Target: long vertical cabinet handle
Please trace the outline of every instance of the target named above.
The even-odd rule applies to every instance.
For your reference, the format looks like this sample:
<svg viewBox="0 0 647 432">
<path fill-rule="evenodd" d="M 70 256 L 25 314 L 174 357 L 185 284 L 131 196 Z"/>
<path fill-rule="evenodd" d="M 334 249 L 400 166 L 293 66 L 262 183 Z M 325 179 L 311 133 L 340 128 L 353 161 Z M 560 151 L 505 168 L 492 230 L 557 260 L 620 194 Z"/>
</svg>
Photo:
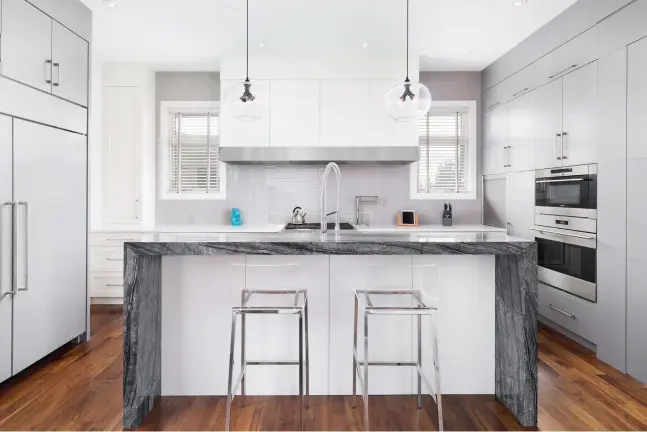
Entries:
<svg viewBox="0 0 647 432">
<path fill-rule="evenodd" d="M 567 160 L 568 158 L 568 134 L 567 132 L 563 132 L 562 137 L 562 149 L 561 156 L 562 160 Z"/>
<path fill-rule="evenodd" d="M 53 80 L 52 61 L 50 60 L 46 60 L 45 63 L 45 80 L 46 84 L 52 84 Z"/>
<path fill-rule="evenodd" d="M 8 295 L 15 296 L 17 292 L 16 287 L 17 282 L 15 268 L 16 265 L 15 260 L 12 260 L 12 276 L 11 280 L 12 284 L 12 288 L 11 291 L 3 292 L 2 293 L 1 286 L 2 279 L 0 279 L 0 300 Z M 15 227 L 14 209 L 16 203 L 12 202 L 7 202 L 0 205 L 0 210 L 4 209 L 7 205 L 12 207 L 12 230 L 15 232 L 13 227 Z M 16 244 L 15 246 L 16 238 L 12 231 L 12 251 L 13 256 L 15 256 Z M 1 248 L 0 251 L 0 267 L 1 267 L 3 256 Z M 2 214 L 0 211 L 0 230 L 2 230 Z"/>
<path fill-rule="evenodd" d="M 559 133 L 556 136 L 556 152 L 555 152 L 557 161 L 558 160 L 562 160 L 563 148 L 562 139 L 562 135 L 563 134 Z"/>
<path fill-rule="evenodd" d="M 15 210 L 15 221 L 17 221 L 18 213 L 18 208 L 23 205 L 25 209 L 25 276 L 25 288 L 17 288 L 18 291 L 22 291 L 27 292 L 29 289 L 29 284 L 28 280 L 29 276 L 29 206 L 27 202 L 18 202 L 14 208 Z M 18 236 L 17 233 L 17 223 L 14 223 L 15 231 L 15 235 L 16 249 L 17 247 Z M 16 264 L 16 288 L 17 286 L 17 261 L 18 263 L 17 252 L 14 256 L 14 261 Z"/>
<path fill-rule="evenodd" d="M 61 77 L 60 68 L 60 63 L 53 63 L 53 70 L 55 70 L 56 74 L 53 73 L 53 86 L 57 87 L 60 86 Z"/>
</svg>

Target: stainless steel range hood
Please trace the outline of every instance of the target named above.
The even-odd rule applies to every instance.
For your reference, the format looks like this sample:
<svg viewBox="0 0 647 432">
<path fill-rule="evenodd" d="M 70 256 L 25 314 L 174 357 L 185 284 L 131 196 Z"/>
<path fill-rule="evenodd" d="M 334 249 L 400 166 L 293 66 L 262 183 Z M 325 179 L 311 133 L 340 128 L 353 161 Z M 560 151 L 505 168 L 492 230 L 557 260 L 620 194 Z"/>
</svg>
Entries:
<svg viewBox="0 0 647 432">
<path fill-rule="evenodd" d="M 224 147 L 220 148 L 220 160 L 227 163 L 243 165 L 260 164 L 325 164 L 331 161 L 342 164 L 360 164 L 364 163 L 381 164 L 407 164 L 419 161 L 419 148 L 414 146 L 392 146 L 390 147 Z"/>
</svg>

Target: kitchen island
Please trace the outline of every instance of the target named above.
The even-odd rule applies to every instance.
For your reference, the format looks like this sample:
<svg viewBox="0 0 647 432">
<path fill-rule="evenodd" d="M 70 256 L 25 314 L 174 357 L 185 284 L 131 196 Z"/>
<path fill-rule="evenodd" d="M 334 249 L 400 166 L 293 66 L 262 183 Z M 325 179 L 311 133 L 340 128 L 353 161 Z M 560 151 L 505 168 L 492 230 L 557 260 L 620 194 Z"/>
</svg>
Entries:
<svg viewBox="0 0 647 432">
<path fill-rule="evenodd" d="M 245 273 L 245 263 L 298 261 L 305 269 L 298 278 L 308 287 L 311 310 L 311 394 L 350 394 L 352 387 L 352 287 L 361 284 L 361 274 L 367 262 L 399 262 L 413 267 L 419 262 L 436 264 L 445 275 L 440 280 L 441 317 L 439 327 L 442 393 L 494 393 L 524 426 L 537 426 L 537 248 L 534 242 L 510 237 L 500 232 L 387 234 L 331 233 L 326 235 L 315 233 L 239 234 L 159 237 L 151 242 L 125 243 L 124 301 L 125 305 L 123 423 L 128 429 L 139 426 L 160 395 L 223 395 L 229 344 L 230 309 L 240 297 L 241 285 L 264 282 Z M 294 387 L 286 384 L 296 379 L 296 371 L 286 371 L 283 375 L 261 371 L 248 377 L 248 394 L 294 394 Z M 385 372 L 391 379 L 379 380 L 382 371 L 376 368 L 370 394 L 411 394 L 412 376 L 402 372 Z M 254 330 L 249 326 L 248 352 L 251 359 L 255 348 L 275 349 L 277 341 L 253 337 Z M 396 340 L 374 350 L 409 353 L 412 338 L 396 336 Z M 282 325 L 272 330 L 282 338 L 297 339 Z M 278 348 L 293 354 L 293 342 Z M 390 327 L 378 327 L 378 333 L 383 330 L 385 340 Z M 394 387 L 393 381 L 406 382 L 404 386 Z M 416 285 L 408 274 L 404 282 Z"/>
</svg>

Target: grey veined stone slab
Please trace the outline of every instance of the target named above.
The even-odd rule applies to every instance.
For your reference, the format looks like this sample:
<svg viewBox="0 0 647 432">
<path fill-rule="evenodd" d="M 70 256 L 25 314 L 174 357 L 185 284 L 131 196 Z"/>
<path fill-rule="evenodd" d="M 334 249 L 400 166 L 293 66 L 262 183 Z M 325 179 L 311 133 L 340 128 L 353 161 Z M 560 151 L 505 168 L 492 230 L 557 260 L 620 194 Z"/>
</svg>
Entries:
<svg viewBox="0 0 647 432">
<path fill-rule="evenodd" d="M 336 234 L 325 236 L 316 233 L 300 234 L 241 234 L 222 236 L 213 241 L 164 242 L 160 241 L 125 244 L 124 300 L 124 350 L 123 427 L 131 428 L 139 427 L 161 393 L 161 257 L 167 255 L 198 255 L 205 256 L 230 255 L 495 255 L 496 318 L 496 395 L 524 426 L 537 426 L 537 248 L 536 243 L 508 237 L 500 233 L 475 233 L 443 236 L 437 235 L 376 235 Z"/>
</svg>

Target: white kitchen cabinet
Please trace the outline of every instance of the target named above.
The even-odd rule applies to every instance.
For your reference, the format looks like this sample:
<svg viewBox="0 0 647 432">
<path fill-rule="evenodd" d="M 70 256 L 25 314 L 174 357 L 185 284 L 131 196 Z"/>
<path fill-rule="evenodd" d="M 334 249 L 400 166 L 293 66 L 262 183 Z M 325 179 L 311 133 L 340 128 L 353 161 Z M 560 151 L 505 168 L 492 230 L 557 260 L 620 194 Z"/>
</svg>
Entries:
<svg viewBox="0 0 647 432">
<path fill-rule="evenodd" d="M 52 59 L 53 63 L 52 70 L 52 93 L 58 96 L 83 106 L 88 106 L 88 92 L 89 44 L 84 40 L 57 22 L 53 20 L 52 39 Z"/>
<path fill-rule="evenodd" d="M 633 44 L 628 47 L 628 81 L 627 118 L 627 158 L 632 159 L 647 158 L 647 44 L 647 38 Z"/>
<path fill-rule="evenodd" d="M 311 147 L 319 145 L 319 82 L 315 80 L 276 80 L 270 82 L 270 147 Z"/>
<path fill-rule="evenodd" d="M 7 293 L 12 292 L 12 207 L 3 204 L 13 201 L 12 186 L 12 118 L 5 116 L 0 116 L 0 383 L 12 375 L 12 320 L 13 296 Z"/>
<path fill-rule="evenodd" d="M 369 81 L 363 80 L 329 80 L 320 82 L 321 96 L 320 122 L 321 132 L 320 142 L 323 147 L 348 147 L 369 146 L 373 145 L 370 138 L 370 98 Z"/>
<path fill-rule="evenodd" d="M 507 178 L 506 174 L 483 176 L 483 184 L 482 221 L 483 225 L 501 228 L 509 230 L 508 222 L 507 203 Z"/>
<path fill-rule="evenodd" d="M 508 105 L 504 105 L 498 108 L 485 112 L 485 124 L 484 128 L 485 144 L 483 150 L 483 175 L 503 173 L 507 171 L 509 148 L 509 112 Z"/>
<path fill-rule="evenodd" d="M 644 186 L 647 182 L 647 158 L 628 160 L 627 167 L 627 300 L 627 372 L 642 382 L 647 384 L 647 334 L 645 330 L 647 326 L 647 286 L 645 282 L 647 273 L 647 250 L 644 245 L 647 240 L 647 230 L 645 230 L 645 214 L 647 214 L 647 196 L 644 190 Z"/>
<path fill-rule="evenodd" d="M 564 166 L 588 164 L 597 162 L 597 143 L 598 107 L 597 103 L 598 89 L 598 71 L 597 62 L 593 62 L 563 77 L 563 150 L 562 161 Z"/>
<path fill-rule="evenodd" d="M 102 186 L 103 214 L 103 222 L 108 225 L 115 226 L 138 225 L 140 220 L 141 188 L 141 172 L 143 119 L 143 90 L 139 87 L 104 87 L 103 94 Z"/>
<path fill-rule="evenodd" d="M 535 236 L 533 231 L 535 214 L 535 170 L 515 172 L 507 174 L 507 196 L 508 202 L 507 206 L 508 230 L 508 234 L 517 237 L 534 240 Z"/>
<path fill-rule="evenodd" d="M 19 206 L 18 219 L 17 279 L 19 292 L 14 298 L 13 373 L 18 372 L 86 331 L 86 316 L 87 204 L 87 137 L 19 120 L 14 120 L 14 200 L 27 203 L 29 207 Z"/>
<path fill-rule="evenodd" d="M 597 27 L 593 27 L 538 60 L 535 64 L 535 82 L 539 85 L 558 79 L 566 74 L 584 66 L 597 58 Z"/>
<path fill-rule="evenodd" d="M 595 321 L 597 316 L 595 308 L 595 304 L 579 298 L 563 291 L 544 284 L 540 282 L 538 285 L 538 312 L 540 316 L 544 317 L 571 332 L 593 343 L 596 341 L 596 325 Z"/>
<path fill-rule="evenodd" d="M 534 135 L 535 123 L 533 105 L 534 92 L 531 92 L 517 98 L 507 104 L 509 115 L 508 136 L 509 134 L 507 157 L 507 171 L 512 172 L 530 170 L 534 169 L 535 165 L 534 161 L 535 151 L 535 133 Z"/>
<path fill-rule="evenodd" d="M 494 109 L 502 104 L 501 97 L 501 89 L 500 84 L 498 84 L 486 90 L 483 94 L 483 105 L 486 111 Z"/>
<path fill-rule="evenodd" d="M 602 57 L 621 48 L 623 48 L 647 36 L 647 26 L 645 26 L 645 20 L 647 16 L 647 3 L 643 0 L 638 1 L 628 0 L 615 0 L 615 2 L 620 4 L 611 5 L 611 9 L 616 11 L 613 15 L 609 16 L 598 24 L 598 57 Z M 632 3 L 619 10 L 619 7 L 627 3 Z M 603 0 L 606 4 L 608 0 Z"/>
<path fill-rule="evenodd" d="M 222 101 L 220 115 L 221 119 L 220 138 L 220 146 L 225 147 L 270 147 L 270 93 L 269 82 L 265 80 L 252 80 L 251 91 L 261 104 L 262 117 L 254 120 L 237 118 L 232 108 L 243 91 L 243 85 L 241 81 L 233 80 L 222 80 L 221 85 L 221 97 Z"/>
<path fill-rule="evenodd" d="M 535 168 L 539 169 L 562 166 L 561 155 L 562 113 L 562 79 L 551 82 L 541 87 L 533 92 L 533 117 L 535 141 Z"/>
<path fill-rule="evenodd" d="M 401 81 L 385 80 L 373 80 L 369 82 L 370 90 L 370 109 L 368 123 L 369 127 L 366 132 L 367 145 L 380 146 L 418 146 L 418 122 L 414 121 L 397 121 L 390 117 L 385 107 L 385 96 L 390 89 L 396 85 L 401 84 Z"/>
<path fill-rule="evenodd" d="M 2 74 L 5 76 L 35 88 L 49 93 L 52 89 L 52 19 L 24 0 L 2 0 L 2 36 L 1 40 L 2 66 Z"/>
<path fill-rule="evenodd" d="M 535 65 L 534 63 L 517 72 L 505 80 L 500 84 L 501 90 L 499 92 L 503 94 L 499 97 L 504 103 L 520 97 L 531 91 L 536 87 L 535 76 Z"/>
</svg>

